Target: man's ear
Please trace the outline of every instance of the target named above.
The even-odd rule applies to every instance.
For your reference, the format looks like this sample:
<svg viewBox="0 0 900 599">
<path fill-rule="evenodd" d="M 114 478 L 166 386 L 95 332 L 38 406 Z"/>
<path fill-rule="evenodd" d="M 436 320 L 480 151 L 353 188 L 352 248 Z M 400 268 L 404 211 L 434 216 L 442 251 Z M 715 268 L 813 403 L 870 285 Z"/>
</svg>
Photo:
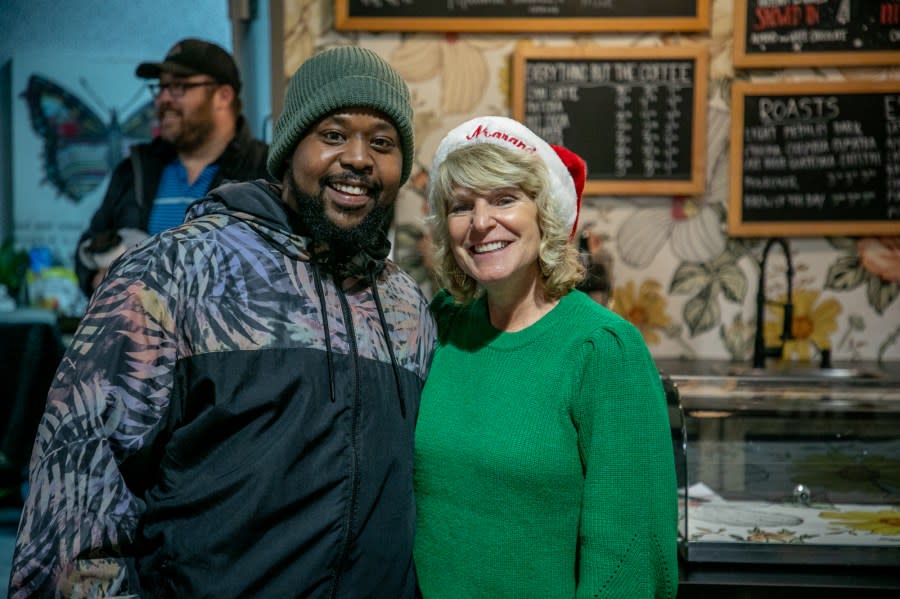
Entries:
<svg viewBox="0 0 900 599">
<path fill-rule="evenodd" d="M 235 92 L 232 86 L 227 84 L 223 84 L 216 89 L 215 96 L 219 105 L 227 107 L 231 106 L 235 96 Z"/>
</svg>

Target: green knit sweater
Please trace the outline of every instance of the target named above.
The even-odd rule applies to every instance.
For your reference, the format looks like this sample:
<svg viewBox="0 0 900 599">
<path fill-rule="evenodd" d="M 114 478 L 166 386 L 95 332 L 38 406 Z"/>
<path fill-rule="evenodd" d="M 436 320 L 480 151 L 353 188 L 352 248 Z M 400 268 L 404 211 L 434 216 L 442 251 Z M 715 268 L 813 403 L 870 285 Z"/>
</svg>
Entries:
<svg viewBox="0 0 900 599">
<path fill-rule="evenodd" d="M 441 340 L 423 393 L 416 431 L 416 492 L 418 508 L 415 560 L 424 599 L 619 598 L 674 597 L 677 588 L 676 527 L 677 518 L 674 461 L 664 394 L 654 363 L 638 331 L 630 323 L 575 290 L 539 321 L 518 333 L 503 333 L 490 326 L 484 298 L 461 308 L 443 291 L 432 302 Z"/>
</svg>

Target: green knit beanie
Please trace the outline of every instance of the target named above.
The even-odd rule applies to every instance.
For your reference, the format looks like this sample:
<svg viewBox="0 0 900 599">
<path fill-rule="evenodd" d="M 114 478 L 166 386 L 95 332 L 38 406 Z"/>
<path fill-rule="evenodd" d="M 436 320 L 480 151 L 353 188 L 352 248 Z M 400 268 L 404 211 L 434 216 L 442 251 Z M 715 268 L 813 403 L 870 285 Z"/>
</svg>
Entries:
<svg viewBox="0 0 900 599">
<path fill-rule="evenodd" d="M 371 50 L 353 46 L 341 46 L 324 51 L 310 58 L 300 66 L 289 82 L 285 98 L 283 111 L 275 125 L 267 162 L 268 169 L 278 182 L 282 179 L 287 161 L 293 153 L 300 139 L 312 125 L 328 114 L 339 109 L 353 107 L 366 107 L 378 110 L 389 116 L 399 133 L 403 162 L 401 184 L 405 183 L 410 174 L 414 156 L 413 115 L 408 87 L 398 73 L 383 59 Z"/>
</svg>

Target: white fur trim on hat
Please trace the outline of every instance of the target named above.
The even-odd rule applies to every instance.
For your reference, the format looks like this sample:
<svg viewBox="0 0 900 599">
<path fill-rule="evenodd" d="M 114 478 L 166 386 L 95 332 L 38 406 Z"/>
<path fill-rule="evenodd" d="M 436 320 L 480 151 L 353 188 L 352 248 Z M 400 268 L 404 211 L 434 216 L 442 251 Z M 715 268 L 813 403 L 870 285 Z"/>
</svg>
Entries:
<svg viewBox="0 0 900 599">
<path fill-rule="evenodd" d="M 513 119 L 500 116 L 482 116 L 470 120 L 451 130 L 443 139 L 437 149 L 430 170 L 434 173 L 451 152 L 468 145 L 479 143 L 489 143 L 510 149 L 530 153 L 535 153 L 541 158 L 550 174 L 558 214 L 563 222 L 570 228 L 574 226 L 577 218 L 579 203 L 578 195 L 569 170 L 552 147 L 523 124 Z M 430 208 L 433 214 L 436 208 L 433 204 Z"/>
</svg>

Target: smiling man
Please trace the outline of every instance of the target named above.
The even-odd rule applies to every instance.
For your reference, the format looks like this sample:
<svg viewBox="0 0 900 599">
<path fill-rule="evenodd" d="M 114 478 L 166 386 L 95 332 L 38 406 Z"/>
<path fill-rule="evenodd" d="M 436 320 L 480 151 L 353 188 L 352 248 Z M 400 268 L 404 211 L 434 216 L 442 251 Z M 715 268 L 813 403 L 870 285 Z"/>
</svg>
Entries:
<svg viewBox="0 0 900 599">
<path fill-rule="evenodd" d="M 323 51 L 302 64 L 289 84 L 283 113 L 276 124 L 267 166 L 280 185 L 263 180 L 223 185 L 190 209 L 185 224 L 154 236 L 115 262 L 98 290 L 52 386 L 31 465 L 31 486 L 19 529 L 9 597 L 62 596 L 382 598 L 413 599 L 417 587 L 412 558 L 415 511 L 413 493 L 413 437 L 421 390 L 430 365 L 435 327 L 417 283 L 389 260 L 386 233 L 399 188 L 409 176 L 414 149 L 409 90 L 396 72 L 375 53 L 353 46 Z"/>
<path fill-rule="evenodd" d="M 122 161 L 114 171 L 104 198 L 79 242 L 75 257 L 76 270 L 83 291 L 89 296 L 104 275 L 111 260 L 148 234 L 153 234 L 182 223 L 188 205 L 224 181 L 233 180 L 250 180 L 266 176 L 267 146 L 253 138 L 242 115 L 240 74 L 232 56 L 218 45 L 198 39 L 188 38 L 174 44 L 162 62 L 142 62 L 135 71 L 138 78 L 158 80 L 148 86 L 154 99 L 159 129 L 158 137 L 151 142 L 133 146 L 129 157 Z"/>
</svg>

